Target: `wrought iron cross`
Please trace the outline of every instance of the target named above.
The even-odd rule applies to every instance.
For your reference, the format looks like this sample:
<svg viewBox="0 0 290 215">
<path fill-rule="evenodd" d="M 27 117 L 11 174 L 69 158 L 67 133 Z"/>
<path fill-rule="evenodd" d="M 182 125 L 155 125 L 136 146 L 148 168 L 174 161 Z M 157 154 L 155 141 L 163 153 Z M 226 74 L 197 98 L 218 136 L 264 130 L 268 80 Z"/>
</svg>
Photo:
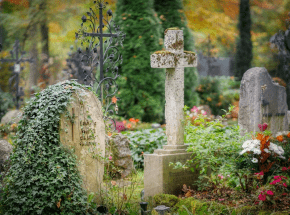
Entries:
<svg viewBox="0 0 290 215">
<path fill-rule="evenodd" d="M 12 59 L 5 59 L 1 58 L 0 61 L 1 62 L 14 62 L 14 69 L 12 77 L 9 80 L 10 87 L 13 80 L 15 80 L 15 83 L 13 87 L 15 87 L 15 96 L 14 100 L 16 104 L 16 107 L 19 111 L 20 105 L 20 103 L 19 102 L 24 94 L 23 90 L 19 86 L 19 77 L 21 69 L 22 69 L 20 65 L 21 62 L 33 62 L 33 58 L 25 59 L 22 58 L 23 56 L 26 52 L 21 52 L 19 41 L 20 40 L 16 40 L 12 51 L 10 51 L 11 55 L 12 55 Z M 19 56 L 20 52 L 21 54 L 19 58 Z M 14 55 L 15 53 L 15 57 L 14 59 Z"/>
<path fill-rule="evenodd" d="M 110 8 L 107 12 L 107 16 L 105 18 L 103 15 L 103 10 L 108 3 L 103 0 L 94 1 L 95 6 L 99 11 L 99 16 L 97 19 L 97 15 L 91 7 L 90 10 L 87 14 L 90 17 L 83 16 L 82 19 L 81 29 L 76 33 L 76 39 L 82 40 L 81 45 L 83 45 L 83 42 L 89 42 L 89 47 L 86 48 L 85 53 L 81 57 L 81 62 L 86 60 L 89 65 L 84 71 L 86 75 L 84 82 L 87 83 L 87 78 L 92 80 L 90 85 L 93 86 L 93 83 L 97 82 L 98 84 L 96 92 L 98 95 L 98 90 L 100 89 L 100 98 L 103 106 L 106 104 L 104 116 L 106 119 L 107 113 L 111 115 L 113 114 L 113 110 L 109 110 L 110 106 L 114 104 L 116 113 L 117 113 L 118 109 L 117 102 L 120 98 L 113 97 L 111 103 L 108 98 L 111 97 L 118 91 L 118 87 L 115 80 L 119 77 L 117 64 L 122 64 L 122 56 L 118 52 L 118 45 L 123 46 L 123 42 L 125 38 L 125 34 L 121 32 L 119 26 L 116 25 L 113 19 L 113 14 Z M 96 80 L 98 79 L 93 76 L 93 69 L 99 65 L 100 67 L 100 80 Z M 104 72 L 109 72 L 110 70 L 114 77 L 106 76 L 105 78 Z M 106 96 L 104 99 L 103 88 L 103 82 L 107 81 L 106 82 L 105 88 Z M 85 23 L 89 24 L 89 27 L 92 33 L 88 33 L 88 28 L 83 26 Z M 108 29 L 109 33 L 103 33 L 103 29 L 105 27 Z M 113 93 L 109 92 L 110 87 L 115 86 Z M 97 37 L 99 43 L 94 43 Z M 114 35 L 112 32 L 113 28 L 116 32 Z M 106 71 L 104 71 L 104 66 L 106 63 Z M 83 52 L 79 49 L 78 49 L 79 53 Z M 105 38 L 109 38 L 104 41 L 102 40 Z M 95 27 L 98 22 L 99 26 Z M 90 40 L 86 39 L 90 36 Z M 109 21 L 109 15 L 111 18 Z M 104 44 L 108 44 L 105 47 Z M 114 121 L 108 117 L 111 121 Z"/>
</svg>

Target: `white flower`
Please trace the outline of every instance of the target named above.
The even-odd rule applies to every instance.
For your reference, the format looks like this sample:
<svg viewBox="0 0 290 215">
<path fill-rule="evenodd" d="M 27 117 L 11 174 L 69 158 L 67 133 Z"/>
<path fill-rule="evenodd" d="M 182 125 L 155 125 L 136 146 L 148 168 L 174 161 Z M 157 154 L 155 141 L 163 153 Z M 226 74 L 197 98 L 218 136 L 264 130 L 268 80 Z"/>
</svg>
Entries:
<svg viewBox="0 0 290 215">
<path fill-rule="evenodd" d="M 254 158 L 251 160 L 253 163 L 257 163 L 258 161 L 258 159 L 257 158 Z"/>
<path fill-rule="evenodd" d="M 244 149 L 249 147 L 251 144 L 251 140 L 248 140 L 244 142 L 242 146 Z"/>
<path fill-rule="evenodd" d="M 239 154 L 241 155 L 248 151 L 249 150 L 246 149 L 242 150 Z"/>
<path fill-rule="evenodd" d="M 280 158 L 285 159 L 287 159 L 283 156 L 279 155 Z"/>
<path fill-rule="evenodd" d="M 256 148 L 254 150 L 253 148 L 253 153 L 256 154 L 261 154 L 261 150 Z"/>
<path fill-rule="evenodd" d="M 279 155 L 283 155 L 284 153 L 284 151 L 282 147 L 281 146 L 277 146 L 276 144 L 270 142 L 269 149 L 275 153 Z"/>
<path fill-rule="evenodd" d="M 263 150 L 267 153 L 271 153 L 270 152 L 267 148 Z"/>
</svg>

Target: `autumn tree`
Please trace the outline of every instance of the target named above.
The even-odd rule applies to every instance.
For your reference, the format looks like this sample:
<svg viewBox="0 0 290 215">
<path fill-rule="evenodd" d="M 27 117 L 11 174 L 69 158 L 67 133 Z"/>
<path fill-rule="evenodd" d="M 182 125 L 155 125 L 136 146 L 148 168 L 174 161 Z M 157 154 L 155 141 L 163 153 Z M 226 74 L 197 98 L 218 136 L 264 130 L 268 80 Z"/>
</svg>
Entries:
<svg viewBox="0 0 290 215">
<path fill-rule="evenodd" d="M 117 0 L 115 21 L 126 35 L 123 48 L 120 49 L 123 59 L 123 63 L 119 69 L 121 77 L 118 78 L 119 96 L 121 99 L 119 106 L 119 114 L 128 118 L 138 118 L 145 122 L 162 122 L 164 118 L 164 95 L 165 73 L 164 69 L 151 68 L 150 63 L 150 55 L 154 52 L 162 49 L 162 27 L 156 13 L 153 9 L 153 0 L 144 1 L 140 0 L 131 1 L 127 0 Z"/>
<path fill-rule="evenodd" d="M 253 56 L 252 51 L 251 30 L 251 18 L 249 0 L 241 0 L 240 3 L 239 21 L 238 26 L 240 34 L 237 45 L 236 61 L 236 65 L 235 76 L 238 78 L 239 82 L 242 78 L 244 73 L 251 67 L 251 63 Z"/>
<path fill-rule="evenodd" d="M 171 27 L 178 27 L 183 30 L 184 38 L 184 50 L 194 51 L 194 40 L 191 31 L 187 26 L 187 19 L 184 13 L 182 1 L 180 0 L 173 0 L 169 1 L 159 0 L 154 0 L 154 8 L 162 22 L 163 32 L 162 36 L 164 39 L 164 31 Z M 192 67 L 184 69 L 185 74 L 184 93 L 184 97 L 185 105 L 191 107 L 195 105 L 199 105 L 199 97 L 197 92 L 194 91 L 197 86 L 198 82 L 198 76 L 197 69 Z"/>
</svg>

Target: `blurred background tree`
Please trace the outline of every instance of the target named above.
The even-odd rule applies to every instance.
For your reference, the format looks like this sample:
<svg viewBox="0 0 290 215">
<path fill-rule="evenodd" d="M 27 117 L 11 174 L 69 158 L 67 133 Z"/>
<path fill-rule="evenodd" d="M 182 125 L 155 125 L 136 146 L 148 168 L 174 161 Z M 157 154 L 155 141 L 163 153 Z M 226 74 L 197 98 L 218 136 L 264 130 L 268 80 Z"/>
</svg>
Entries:
<svg viewBox="0 0 290 215">
<path fill-rule="evenodd" d="M 123 49 L 120 50 L 123 58 L 123 63 L 120 68 L 121 77 L 117 81 L 119 88 L 119 96 L 122 100 L 120 102 L 119 115 L 129 118 L 133 117 L 145 122 L 150 122 L 154 121 L 159 123 L 164 121 L 164 108 L 165 100 L 164 96 L 165 80 L 165 69 L 161 69 L 151 68 L 150 59 L 150 55 L 154 52 L 162 49 L 163 45 L 161 21 L 158 19 L 157 14 L 153 9 L 153 0 L 144 1 L 140 0 L 131 1 L 127 0 L 117 0 L 115 21 L 126 35 Z"/>
<path fill-rule="evenodd" d="M 240 0 L 240 5 L 239 20 L 238 27 L 240 35 L 237 42 L 237 50 L 235 60 L 235 75 L 239 81 L 242 80 L 243 75 L 247 70 L 251 68 L 251 62 L 253 57 L 252 50 L 251 31 L 251 27 L 252 23 L 251 18 L 250 7 L 249 0 Z"/>
<path fill-rule="evenodd" d="M 184 13 L 183 5 L 181 0 L 173 0 L 169 1 L 159 0 L 154 0 L 154 8 L 157 13 L 159 18 L 161 19 L 163 30 L 162 38 L 164 38 L 164 31 L 171 27 L 177 27 L 183 30 L 184 38 L 184 50 L 193 51 L 195 52 L 194 39 L 190 29 L 187 26 L 187 19 Z M 184 98 L 185 104 L 189 107 L 193 107 L 194 105 L 198 106 L 200 101 L 198 94 L 195 90 L 197 86 L 198 82 L 198 73 L 196 68 L 190 67 L 184 69 L 185 75 L 184 82 L 185 80 L 184 87 Z"/>
</svg>

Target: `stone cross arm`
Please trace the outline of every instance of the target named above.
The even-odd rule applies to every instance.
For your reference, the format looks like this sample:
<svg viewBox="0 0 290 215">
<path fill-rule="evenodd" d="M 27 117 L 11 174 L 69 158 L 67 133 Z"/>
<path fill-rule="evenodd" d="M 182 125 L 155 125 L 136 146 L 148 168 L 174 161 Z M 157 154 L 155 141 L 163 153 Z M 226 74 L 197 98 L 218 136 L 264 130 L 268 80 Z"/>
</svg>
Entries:
<svg viewBox="0 0 290 215">
<path fill-rule="evenodd" d="M 183 53 L 173 53 L 169 51 L 155 51 L 151 56 L 151 67 L 154 68 L 169 68 L 192 67 L 196 67 L 197 65 L 197 58 L 195 53 L 193 52 L 187 51 L 183 51 Z"/>
</svg>

